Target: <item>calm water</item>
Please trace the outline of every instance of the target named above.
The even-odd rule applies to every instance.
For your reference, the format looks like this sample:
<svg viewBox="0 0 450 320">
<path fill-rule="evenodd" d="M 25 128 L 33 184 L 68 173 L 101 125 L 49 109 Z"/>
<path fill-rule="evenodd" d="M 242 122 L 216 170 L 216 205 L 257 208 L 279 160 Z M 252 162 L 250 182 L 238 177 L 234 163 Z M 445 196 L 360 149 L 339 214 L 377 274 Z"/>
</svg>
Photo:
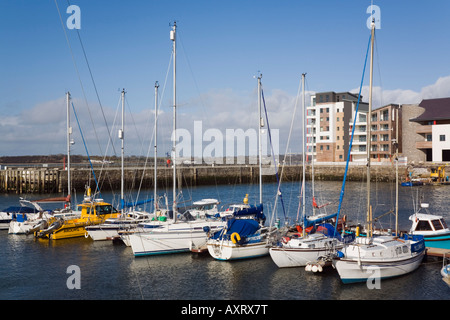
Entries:
<svg viewBox="0 0 450 320">
<path fill-rule="evenodd" d="M 450 289 L 440 278 L 441 261 L 429 259 L 422 264 L 419 269 L 409 275 L 381 282 L 381 289 L 370 290 L 363 284 L 342 284 L 335 269 L 330 269 L 320 274 L 306 273 L 303 268 L 278 269 L 269 256 L 257 259 L 228 262 L 215 261 L 209 255 L 181 254 L 134 258 L 131 248 L 118 244 L 114 244 L 109 241 L 96 242 L 83 238 L 53 241 L 35 239 L 31 236 L 8 235 L 6 231 L 0 231 L 0 299 L 85 300 L 252 300 L 405 300 L 449 300 Z M 445 217 L 450 222 L 449 204 L 450 186 L 426 186 L 419 189 L 400 187 L 400 228 L 407 230 L 410 224 L 408 217 L 412 212 L 417 194 L 430 204 L 430 210 Z M 239 201 L 248 193 L 252 202 L 257 201 L 258 185 L 253 185 L 198 187 L 183 191 L 184 197 L 196 200 L 208 197 L 219 198 L 223 204 Z M 347 214 L 350 220 L 364 219 L 365 194 L 364 184 L 348 181 L 341 213 Z M 395 194 L 394 185 L 387 183 L 373 183 L 374 212 L 376 216 L 393 208 Z M 319 204 L 331 203 L 324 208 L 331 214 L 336 208 L 341 186 L 340 182 L 316 182 L 315 188 Z M 299 183 L 284 183 L 283 188 L 283 201 L 289 217 L 297 216 Z M 81 289 L 67 289 L 66 282 L 70 275 L 66 269 L 72 265 L 79 266 L 81 275 Z M 264 200 L 266 208 L 266 215 L 270 218 L 274 204 L 275 184 L 266 184 L 264 188 Z M 15 195 L 2 195 L 0 199 L 0 206 L 17 205 L 19 196 Z M 394 216 L 386 216 L 381 225 L 387 228 L 394 220 Z M 116 200 L 118 195 L 108 193 L 101 196 L 108 201 Z M 284 218 L 283 210 L 277 210 L 277 217 Z M 146 198 L 147 191 L 140 194 Z"/>
</svg>

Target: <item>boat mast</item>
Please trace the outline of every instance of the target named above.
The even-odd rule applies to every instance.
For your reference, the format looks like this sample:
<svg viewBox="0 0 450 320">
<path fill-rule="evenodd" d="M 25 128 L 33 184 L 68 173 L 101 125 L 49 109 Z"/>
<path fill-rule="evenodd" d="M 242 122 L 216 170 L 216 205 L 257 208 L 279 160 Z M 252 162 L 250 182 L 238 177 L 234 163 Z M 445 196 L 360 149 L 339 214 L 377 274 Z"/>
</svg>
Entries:
<svg viewBox="0 0 450 320">
<path fill-rule="evenodd" d="M 125 90 L 124 88 L 121 93 L 122 101 L 122 119 L 121 128 L 119 131 L 119 139 L 121 139 L 121 212 L 123 215 L 124 211 L 124 117 L 125 115 L 124 110 Z"/>
<path fill-rule="evenodd" d="M 158 110 L 157 106 L 158 98 L 158 91 L 159 85 L 158 81 L 156 81 L 155 86 L 155 121 L 154 148 L 154 200 L 153 198 L 154 204 L 154 211 L 156 214 L 158 204 L 157 203 L 157 122 Z"/>
<path fill-rule="evenodd" d="M 70 161 L 70 150 L 71 138 L 72 129 L 70 125 L 70 91 L 66 93 L 67 114 L 67 167 L 68 187 L 68 197 L 72 196 L 71 195 L 71 182 Z"/>
<path fill-rule="evenodd" d="M 261 115 L 261 82 L 262 74 L 260 74 L 257 79 L 258 79 L 258 102 L 259 120 L 258 129 L 259 129 L 258 133 L 259 145 L 258 149 L 259 155 L 259 188 L 260 196 L 259 200 L 261 205 L 263 201 L 262 196 L 262 145 L 261 134 L 261 130 L 264 125 L 264 123 L 263 119 Z"/>
<path fill-rule="evenodd" d="M 305 208 L 306 197 L 305 192 L 306 194 L 305 185 L 306 172 L 305 167 L 305 118 L 306 120 L 305 113 L 305 77 L 306 73 L 303 73 L 302 76 L 302 131 L 302 184 L 302 215 L 305 223 L 306 219 L 306 215 Z M 303 232 L 302 236 L 305 237 L 306 233 L 305 231 L 306 227 L 304 223 L 302 234 Z"/>
<path fill-rule="evenodd" d="M 399 187 L 398 180 L 398 163 L 399 159 L 398 148 L 399 141 L 398 134 L 398 124 L 399 120 L 398 115 L 398 108 L 396 108 L 396 137 L 395 141 L 396 153 L 395 152 L 396 158 L 396 206 L 395 215 L 396 213 L 395 224 L 395 231 L 397 237 L 398 235 L 398 187 Z"/>
<path fill-rule="evenodd" d="M 173 154 L 172 158 L 173 172 L 173 208 L 172 206 L 173 214 L 173 218 L 176 222 L 176 211 L 177 207 L 176 196 L 176 22 L 175 20 L 170 33 L 170 38 L 173 42 Z"/>
<path fill-rule="evenodd" d="M 372 101 L 373 75 L 373 61 L 374 45 L 375 27 L 375 23 L 373 18 L 371 26 L 371 46 L 370 69 L 370 73 L 369 96 L 369 107 L 367 117 L 367 127 L 368 125 L 367 132 L 367 213 L 368 233 L 368 237 L 372 237 L 373 234 L 372 229 L 372 209 L 370 205 L 370 187 L 371 179 L 370 172 L 371 150 L 371 123 Z"/>
</svg>

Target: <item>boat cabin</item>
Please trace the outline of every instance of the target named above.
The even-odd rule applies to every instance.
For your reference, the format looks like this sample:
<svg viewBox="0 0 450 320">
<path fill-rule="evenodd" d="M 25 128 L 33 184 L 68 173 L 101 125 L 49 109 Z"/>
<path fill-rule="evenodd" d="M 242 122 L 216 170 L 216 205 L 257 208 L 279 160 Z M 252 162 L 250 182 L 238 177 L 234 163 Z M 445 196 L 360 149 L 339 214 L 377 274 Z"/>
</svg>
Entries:
<svg viewBox="0 0 450 320">
<path fill-rule="evenodd" d="M 81 210 L 81 216 L 83 217 L 87 217 L 91 215 L 95 215 L 101 217 L 105 217 L 108 215 L 119 214 L 119 213 L 111 204 L 101 201 L 103 200 L 97 200 L 99 201 L 90 202 L 86 202 L 79 205 L 78 206 Z"/>
<path fill-rule="evenodd" d="M 411 233 L 420 234 L 430 232 L 436 233 L 437 232 L 448 232 L 449 229 L 445 221 L 442 216 L 433 215 L 429 214 L 416 213 L 409 218 L 412 222 Z"/>
</svg>

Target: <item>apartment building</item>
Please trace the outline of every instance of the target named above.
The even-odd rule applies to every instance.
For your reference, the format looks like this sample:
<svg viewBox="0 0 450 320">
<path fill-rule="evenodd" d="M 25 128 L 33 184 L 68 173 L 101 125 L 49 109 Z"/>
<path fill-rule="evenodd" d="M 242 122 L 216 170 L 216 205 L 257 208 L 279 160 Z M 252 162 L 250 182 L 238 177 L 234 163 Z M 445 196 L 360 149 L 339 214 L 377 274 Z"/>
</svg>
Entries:
<svg viewBox="0 0 450 320">
<path fill-rule="evenodd" d="M 307 146 L 308 158 L 313 158 L 318 162 L 347 162 L 348 151 L 353 131 L 352 148 L 350 152 L 350 162 L 367 161 L 368 131 L 368 103 L 360 102 L 356 113 L 358 95 L 347 92 L 336 93 L 331 91 L 318 93 L 311 97 L 311 103 L 307 110 Z M 391 104 L 371 111 L 371 158 L 373 162 L 391 161 L 396 151 L 396 146 L 393 142 L 398 142 L 399 152 L 402 153 L 402 124 L 401 120 L 402 116 L 400 105 Z M 397 129 L 399 133 L 397 138 Z"/>
<path fill-rule="evenodd" d="M 401 136 L 402 128 L 402 113 L 399 105 L 395 104 L 392 104 L 373 110 L 371 114 L 371 155 L 372 161 L 376 161 L 380 162 L 385 161 L 390 161 L 396 152 L 397 141 L 398 143 L 398 152 L 402 153 L 402 134 Z M 396 135 L 398 130 L 398 136 Z"/>
<path fill-rule="evenodd" d="M 405 105 L 401 108 L 410 113 L 414 112 L 418 116 L 408 119 L 410 125 L 403 129 L 403 133 L 410 149 L 405 150 L 408 157 L 408 161 L 424 161 L 441 162 L 450 161 L 450 98 L 440 98 L 436 99 L 429 99 L 423 100 L 418 106 L 414 105 Z"/>
<path fill-rule="evenodd" d="M 350 144 L 351 131 L 353 126 L 353 116 L 355 113 L 358 97 L 357 95 L 347 92 L 336 93 L 331 91 L 319 93 L 311 97 L 311 103 L 307 110 L 307 153 L 308 159 L 314 158 L 316 162 L 342 162 L 346 161 Z M 355 137 L 351 154 L 352 161 L 356 161 L 363 160 L 366 153 L 366 132 L 368 105 L 367 103 L 360 102 L 355 129 Z"/>
</svg>

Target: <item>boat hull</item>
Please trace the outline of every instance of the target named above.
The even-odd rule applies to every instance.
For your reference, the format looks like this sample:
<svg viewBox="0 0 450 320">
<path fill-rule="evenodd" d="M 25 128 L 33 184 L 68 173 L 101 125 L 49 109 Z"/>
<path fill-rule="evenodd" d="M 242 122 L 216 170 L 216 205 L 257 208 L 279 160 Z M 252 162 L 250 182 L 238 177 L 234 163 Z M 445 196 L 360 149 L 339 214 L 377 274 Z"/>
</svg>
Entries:
<svg viewBox="0 0 450 320">
<path fill-rule="evenodd" d="M 365 282 L 370 279 L 384 279 L 401 276 L 402 275 L 407 274 L 417 269 L 420 265 L 425 254 L 423 250 L 420 254 L 401 261 L 396 260 L 394 261 L 362 261 L 342 259 L 334 260 L 334 266 L 338 272 L 342 282 L 346 284 L 348 283 Z"/>
<path fill-rule="evenodd" d="M 277 247 L 272 247 L 269 251 L 271 257 L 274 262 L 279 268 L 294 267 L 305 267 L 308 263 L 316 261 L 320 257 L 325 255 L 329 253 L 329 248 L 328 250 L 324 249 L 323 250 L 319 249 L 314 250 Z"/>
<path fill-rule="evenodd" d="M 34 225 L 26 221 L 25 222 L 21 222 L 15 221 L 14 220 L 10 222 L 8 229 L 8 233 L 11 234 L 26 234 L 28 231 L 32 229 L 33 226 Z"/>
<path fill-rule="evenodd" d="M 217 240 L 208 240 L 207 245 L 208 251 L 211 256 L 215 259 L 224 261 L 241 259 L 254 258 L 269 255 L 269 247 L 266 241 L 262 242 L 252 243 L 242 245 L 236 244 L 231 241 L 227 240 L 223 241 Z"/>
<path fill-rule="evenodd" d="M 424 236 L 425 244 L 426 247 L 431 248 L 437 248 L 450 250 L 450 233 L 448 234 L 436 236 Z"/>
<path fill-rule="evenodd" d="M 128 236 L 128 240 L 135 256 L 156 255 L 189 252 L 194 248 L 199 248 L 205 246 L 208 238 L 208 232 L 203 228 L 208 228 L 209 230 L 216 231 L 224 226 L 224 222 L 214 223 L 202 222 L 194 223 L 184 223 L 169 225 L 163 227 L 157 228 L 149 232 L 141 233 L 130 233 Z"/>
<path fill-rule="evenodd" d="M 381 236 L 370 238 L 360 237 L 356 239 L 355 243 L 345 247 L 332 262 L 337 271 L 343 283 L 363 282 L 372 279 L 383 279 L 395 277 L 407 274 L 413 271 L 419 267 L 426 253 L 425 247 L 425 243 L 422 236 L 414 236 L 406 235 L 402 238 L 398 238 L 393 236 Z"/>
</svg>

